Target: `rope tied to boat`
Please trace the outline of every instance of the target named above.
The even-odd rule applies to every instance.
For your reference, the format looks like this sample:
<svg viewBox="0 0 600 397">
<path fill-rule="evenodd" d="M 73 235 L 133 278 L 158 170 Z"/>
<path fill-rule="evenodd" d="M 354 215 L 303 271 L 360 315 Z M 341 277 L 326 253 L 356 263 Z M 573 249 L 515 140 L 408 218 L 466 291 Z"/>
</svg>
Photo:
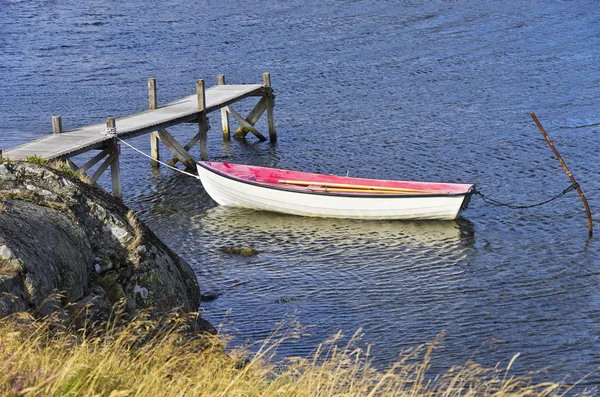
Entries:
<svg viewBox="0 0 600 397">
<path fill-rule="evenodd" d="M 133 146 L 117 136 L 114 137 L 120 142 L 124 144 L 140 154 L 157 162 L 177 172 L 181 173 L 185 175 L 190 176 L 196 179 L 200 179 L 199 176 L 183 170 L 179 169 L 161 161 L 154 159 L 149 155 Z"/>
<path fill-rule="evenodd" d="M 565 195 L 570 192 L 575 190 L 580 186 L 575 182 L 570 185 L 558 194 L 550 199 L 537 203 L 529 205 L 516 205 L 508 203 L 504 203 L 497 200 L 489 197 L 480 192 L 478 189 L 474 188 L 471 194 L 480 196 L 484 202 L 492 205 L 497 206 L 507 207 L 511 209 L 526 209 L 541 206 L 545 204 L 549 203 Z"/>
</svg>

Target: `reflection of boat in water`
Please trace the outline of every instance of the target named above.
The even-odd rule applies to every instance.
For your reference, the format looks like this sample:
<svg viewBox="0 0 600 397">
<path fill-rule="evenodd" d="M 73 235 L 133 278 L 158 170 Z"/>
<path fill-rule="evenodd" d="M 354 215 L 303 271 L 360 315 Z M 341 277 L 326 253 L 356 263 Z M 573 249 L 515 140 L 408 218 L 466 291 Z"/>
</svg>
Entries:
<svg viewBox="0 0 600 397">
<path fill-rule="evenodd" d="M 418 182 L 368 179 L 318 174 L 236 164 L 212 162 L 197 162 L 198 175 L 206 191 L 218 204 L 223 205 L 314 217 L 380 220 L 391 219 L 414 220 L 454 220 L 468 204 L 473 186 L 469 184 Z"/>
<path fill-rule="evenodd" d="M 246 236 L 250 235 L 252 240 L 270 240 L 279 236 L 283 237 L 307 239 L 311 241 L 319 241 L 347 245 L 352 241 L 373 242 L 390 247 L 401 245 L 416 247 L 436 247 L 441 248 L 445 245 L 455 246 L 472 243 L 473 226 L 470 221 L 460 218 L 455 221 L 431 221 L 427 222 L 409 221 L 404 222 L 392 221 L 382 221 L 374 222 L 361 220 L 300 217 L 278 213 L 223 206 L 216 206 L 205 213 L 194 216 L 191 221 L 208 233 L 225 237 Z"/>
</svg>

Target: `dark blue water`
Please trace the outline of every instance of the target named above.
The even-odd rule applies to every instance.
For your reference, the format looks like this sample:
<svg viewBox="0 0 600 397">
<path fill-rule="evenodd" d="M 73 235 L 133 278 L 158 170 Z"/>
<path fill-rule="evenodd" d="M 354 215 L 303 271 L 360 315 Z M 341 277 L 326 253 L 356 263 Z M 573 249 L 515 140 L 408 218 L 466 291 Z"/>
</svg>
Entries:
<svg viewBox="0 0 600 397">
<path fill-rule="evenodd" d="M 0 147 L 10 147 L 49 133 L 51 115 L 62 115 L 65 130 L 147 108 L 146 78 L 158 78 L 160 104 L 195 92 L 195 79 L 204 78 L 209 86 L 216 83 L 216 74 L 224 73 L 229 83 L 260 83 L 262 72 L 270 72 L 277 99 L 275 114 L 279 140 L 276 146 L 254 141 L 221 143 L 218 114 L 211 115 L 209 150 L 211 159 L 364 177 L 476 183 L 483 192 L 504 201 L 522 204 L 535 203 L 561 192 L 570 183 L 528 115 L 531 110 L 538 115 L 586 193 L 593 211 L 600 207 L 598 141 L 600 126 L 600 9 L 597 2 L 526 1 L 494 2 L 447 1 L 167 1 L 152 6 L 132 1 L 0 1 Z M 196 180 L 165 169 L 153 173 L 147 159 L 124 147 L 122 159 L 125 199 L 165 242 L 193 264 L 203 290 L 220 291 L 219 299 L 203 304 L 204 316 L 234 336 L 234 343 L 253 343 L 268 336 L 282 320 L 307 326 L 307 336 L 282 344 L 281 355 L 306 354 L 340 329 L 350 334 L 361 328 L 364 343 L 371 343 L 378 366 L 396 361 L 401 350 L 429 341 L 445 329 L 444 349 L 435 360 L 437 368 L 462 363 L 471 357 L 485 365 L 505 364 L 519 351 L 515 373 L 544 370 L 538 378 L 574 381 L 600 366 L 600 259 L 598 238 L 588 240 L 584 210 L 575 192 L 546 206 L 518 211 L 487 205 L 477 198 L 458 222 L 364 222 L 300 218 L 217 207 Z M 219 251 L 222 246 L 248 245 L 263 251 L 252 258 L 233 257 Z M 183 125 L 171 130 L 182 141 L 196 133 L 194 125 Z M 130 142 L 149 152 L 147 136 Z M 583 384 L 596 386 L 600 375 L 593 373 Z M 248 102 L 236 108 L 246 111 L 254 104 Z M 264 119 L 257 126 L 266 132 Z"/>
</svg>

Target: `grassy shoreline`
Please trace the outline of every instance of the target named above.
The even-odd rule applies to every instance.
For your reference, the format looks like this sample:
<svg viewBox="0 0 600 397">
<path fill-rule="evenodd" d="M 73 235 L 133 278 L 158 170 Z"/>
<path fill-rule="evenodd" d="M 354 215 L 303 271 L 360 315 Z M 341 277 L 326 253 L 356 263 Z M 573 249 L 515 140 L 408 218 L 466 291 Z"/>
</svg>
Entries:
<svg viewBox="0 0 600 397">
<path fill-rule="evenodd" d="M 0 394 L 6 396 L 285 396 L 539 396 L 588 395 L 571 392 L 568 386 L 557 382 L 534 383 L 530 378 L 512 376 L 509 369 L 515 357 L 506 368 L 486 368 L 471 362 L 450 369 L 441 376 L 431 376 L 428 372 L 431 354 L 439 340 L 419 347 L 404 355 L 387 370 L 379 370 L 370 365 L 369 352 L 355 347 L 352 342 L 344 346 L 338 346 L 339 335 L 320 345 L 310 358 L 287 358 L 282 362 L 273 360 L 277 347 L 286 337 L 265 341 L 256 354 L 235 348 L 226 353 L 223 340 L 213 336 L 189 334 L 187 318 L 179 316 L 160 322 L 149 320 L 144 314 L 128 322 L 116 319 L 100 327 L 91 327 L 75 331 L 54 320 L 36 320 L 25 312 L 0 320 Z"/>
</svg>

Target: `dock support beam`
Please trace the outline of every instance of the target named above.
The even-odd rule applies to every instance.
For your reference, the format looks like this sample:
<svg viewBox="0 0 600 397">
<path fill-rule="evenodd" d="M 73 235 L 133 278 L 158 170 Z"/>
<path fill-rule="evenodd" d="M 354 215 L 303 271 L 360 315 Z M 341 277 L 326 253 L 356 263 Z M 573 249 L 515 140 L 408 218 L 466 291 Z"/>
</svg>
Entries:
<svg viewBox="0 0 600 397">
<path fill-rule="evenodd" d="M 266 100 L 266 107 L 267 113 L 270 142 L 275 143 L 277 139 L 275 124 L 274 119 L 274 97 L 271 89 L 265 96 Z M 264 86 L 270 89 L 271 87 L 270 73 L 263 73 L 263 80 Z"/>
<path fill-rule="evenodd" d="M 225 108 L 227 112 L 231 114 L 234 118 L 240 122 L 241 128 L 243 128 L 245 133 L 251 132 L 261 141 L 266 141 L 266 138 L 257 130 L 252 126 L 254 125 L 247 121 L 250 116 L 246 119 L 245 119 L 230 106 L 226 106 Z"/>
<path fill-rule="evenodd" d="M 63 132 L 62 128 L 62 124 L 61 117 L 59 116 L 53 116 L 52 119 L 52 126 L 53 134 L 58 134 Z"/>
<path fill-rule="evenodd" d="M 260 133 L 256 134 L 257 130 L 254 126 L 266 110 L 267 114 L 270 141 L 274 144 L 277 140 L 276 129 L 274 119 L 274 96 L 271 86 L 270 73 L 263 73 L 263 85 L 265 89 L 260 100 L 245 119 L 239 117 L 239 115 L 231 111 L 233 110 L 230 105 L 225 108 L 234 118 L 240 122 L 240 127 L 235 131 L 234 136 L 235 138 L 242 139 L 250 132 L 254 133 L 261 141 L 266 139 Z"/>
<path fill-rule="evenodd" d="M 186 148 L 182 147 L 169 133 L 166 129 L 159 129 L 157 133 L 161 141 L 171 152 L 175 157 L 167 165 L 174 166 L 179 160 L 183 163 L 187 169 L 195 169 L 195 161 L 188 152 Z"/>
<path fill-rule="evenodd" d="M 230 140 L 230 132 L 228 114 L 227 110 L 223 107 L 221 110 L 221 119 L 222 123 L 223 139 L 226 140 Z M 217 75 L 218 85 L 225 85 L 225 76 L 222 74 Z"/>
<path fill-rule="evenodd" d="M 153 168 L 158 168 L 160 164 L 159 163 L 160 158 L 159 143 L 159 137 L 158 132 L 154 131 L 150 133 L 151 155 Z M 157 95 L 156 78 L 148 78 L 148 87 L 149 109 L 153 110 L 157 109 Z"/>
<path fill-rule="evenodd" d="M 266 98 L 262 97 L 255 107 L 252 110 L 248 116 L 245 120 L 250 126 L 254 126 L 266 110 Z M 251 130 L 246 127 L 244 123 L 241 123 L 240 127 L 239 127 L 234 134 L 234 138 L 245 138 L 246 136 Z"/>
<path fill-rule="evenodd" d="M 200 113 L 199 116 L 199 127 L 200 149 L 200 156 L 201 160 L 206 161 L 208 160 L 207 143 L 207 139 L 208 125 L 206 111 L 205 90 L 204 81 L 204 79 L 197 80 L 197 87 L 198 109 Z"/>
</svg>

